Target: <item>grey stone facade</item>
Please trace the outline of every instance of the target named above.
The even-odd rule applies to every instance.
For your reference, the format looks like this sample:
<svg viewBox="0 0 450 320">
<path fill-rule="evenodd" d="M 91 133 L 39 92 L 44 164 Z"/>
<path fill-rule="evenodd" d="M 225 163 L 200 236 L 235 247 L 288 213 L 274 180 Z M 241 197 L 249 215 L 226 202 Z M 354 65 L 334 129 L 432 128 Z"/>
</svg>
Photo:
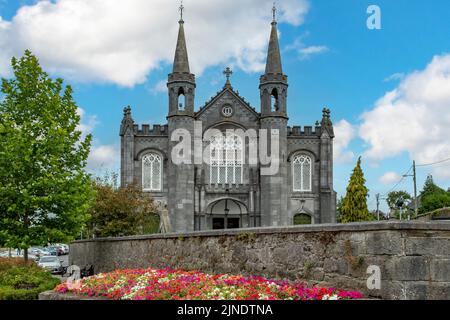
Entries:
<svg viewBox="0 0 450 320">
<path fill-rule="evenodd" d="M 288 77 L 283 73 L 277 33 L 277 22 L 272 22 L 265 75 L 261 75 L 260 84 L 261 104 L 259 112 L 246 101 L 232 86 L 228 78 L 222 90 L 196 111 L 195 104 L 196 76 L 190 73 L 183 20 L 181 20 L 173 68 L 167 82 L 169 99 L 167 125 L 136 125 L 132 117 L 130 108 L 126 108 L 120 130 L 121 142 L 121 185 L 134 184 L 143 187 L 143 157 L 150 152 L 160 155 L 163 160 L 162 186 L 159 190 L 148 191 L 150 196 L 167 209 L 170 225 L 166 230 L 177 232 L 184 232 L 222 228 L 235 228 L 288 226 L 294 224 L 294 218 L 301 216 L 313 224 L 332 223 L 336 222 L 336 194 L 333 188 L 333 143 L 334 133 L 329 110 L 323 109 L 322 121 L 314 126 L 288 127 Z M 175 165 L 171 158 L 172 150 L 179 142 L 169 139 L 177 129 L 185 129 L 194 139 L 206 140 L 193 129 L 197 121 L 201 121 L 203 134 L 207 129 L 214 128 L 224 131 L 230 129 L 279 130 L 280 166 L 277 175 L 261 175 L 261 165 L 250 165 L 246 161 L 242 169 L 242 180 L 237 183 L 212 183 L 208 164 L 191 164 Z M 300 154 L 311 158 L 311 184 L 307 191 L 294 192 L 294 183 L 292 158 Z M 258 144 L 261 137 L 249 139 L 244 144 Z M 224 114 L 224 106 L 231 107 L 231 114 Z M 185 98 L 182 109 L 180 105 L 180 96 Z"/>
</svg>

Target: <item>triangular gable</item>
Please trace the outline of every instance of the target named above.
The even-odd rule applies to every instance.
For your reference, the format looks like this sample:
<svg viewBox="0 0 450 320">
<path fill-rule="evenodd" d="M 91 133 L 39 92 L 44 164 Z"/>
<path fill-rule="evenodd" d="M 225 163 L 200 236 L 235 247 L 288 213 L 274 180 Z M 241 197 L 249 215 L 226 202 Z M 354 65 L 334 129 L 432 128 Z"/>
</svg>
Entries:
<svg viewBox="0 0 450 320">
<path fill-rule="evenodd" d="M 227 86 L 223 88 L 223 90 L 219 92 L 207 102 L 206 102 L 204 106 L 200 108 L 200 110 L 196 113 L 195 117 L 198 118 L 205 112 L 210 108 L 216 105 L 216 103 L 221 97 L 227 93 L 230 93 L 239 103 L 239 104 L 245 108 L 256 117 L 260 117 L 260 114 L 251 106 L 249 102 L 248 102 L 236 92 L 235 92 L 231 86 L 227 87 Z"/>
</svg>

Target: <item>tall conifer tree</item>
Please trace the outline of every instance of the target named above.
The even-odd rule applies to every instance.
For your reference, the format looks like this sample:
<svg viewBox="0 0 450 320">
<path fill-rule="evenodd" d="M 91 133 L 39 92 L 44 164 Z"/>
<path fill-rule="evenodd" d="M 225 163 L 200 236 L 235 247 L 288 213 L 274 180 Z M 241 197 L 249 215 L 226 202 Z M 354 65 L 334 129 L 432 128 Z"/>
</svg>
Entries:
<svg viewBox="0 0 450 320">
<path fill-rule="evenodd" d="M 373 220 L 373 217 L 369 213 L 367 205 L 368 189 L 365 185 L 366 181 L 361 166 L 361 158 L 360 156 L 351 176 L 346 192 L 346 195 L 342 201 L 341 208 L 341 222 L 345 223 L 367 221 Z"/>
</svg>

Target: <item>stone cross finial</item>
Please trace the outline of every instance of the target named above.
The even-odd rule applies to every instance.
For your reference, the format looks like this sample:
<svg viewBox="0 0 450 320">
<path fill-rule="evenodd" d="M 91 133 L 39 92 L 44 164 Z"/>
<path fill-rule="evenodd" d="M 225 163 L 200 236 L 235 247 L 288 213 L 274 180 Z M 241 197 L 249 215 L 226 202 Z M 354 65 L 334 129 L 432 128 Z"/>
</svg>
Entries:
<svg viewBox="0 0 450 320">
<path fill-rule="evenodd" d="M 124 108 L 123 113 L 124 111 L 124 116 L 127 117 L 129 117 L 131 114 L 131 108 L 132 107 L 128 106 Z"/>
<path fill-rule="evenodd" d="M 226 85 L 224 86 L 229 87 L 230 85 L 230 78 L 233 73 L 230 67 L 227 67 L 224 71 L 223 73 L 226 77 L 227 78 L 226 83 Z"/>
<path fill-rule="evenodd" d="M 179 8 L 180 14 L 180 20 L 182 23 L 183 19 L 183 14 L 185 7 L 183 5 L 183 0 L 181 0 L 181 3 Z"/>
<path fill-rule="evenodd" d="M 277 11 L 276 4 L 274 1 L 272 10 L 273 16 L 273 22 L 276 22 L 276 17 Z"/>
</svg>

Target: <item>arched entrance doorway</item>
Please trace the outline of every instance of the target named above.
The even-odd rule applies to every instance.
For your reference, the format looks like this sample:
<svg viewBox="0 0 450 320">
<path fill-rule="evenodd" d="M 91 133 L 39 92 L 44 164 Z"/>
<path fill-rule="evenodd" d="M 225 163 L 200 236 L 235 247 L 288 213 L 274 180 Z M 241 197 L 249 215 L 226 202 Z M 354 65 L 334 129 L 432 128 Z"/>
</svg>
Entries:
<svg viewBox="0 0 450 320">
<path fill-rule="evenodd" d="M 305 213 L 299 213 L 301 214 L 296 214 L 294 217 L 294 225 L 308 225 L 312 224 L 312 219 L 310 215 Z"/>
<path fill-rule="evenodd" d="M 214 230 L 229 229 L 235 229 L 244 227 L 248 225 L 248 211 L 246 205 L 239 201 L 234 199 L 229 198 L 225 198 L 214 202 L 209 205 L 207 212 L 210 228 Z"/>
</svg>

